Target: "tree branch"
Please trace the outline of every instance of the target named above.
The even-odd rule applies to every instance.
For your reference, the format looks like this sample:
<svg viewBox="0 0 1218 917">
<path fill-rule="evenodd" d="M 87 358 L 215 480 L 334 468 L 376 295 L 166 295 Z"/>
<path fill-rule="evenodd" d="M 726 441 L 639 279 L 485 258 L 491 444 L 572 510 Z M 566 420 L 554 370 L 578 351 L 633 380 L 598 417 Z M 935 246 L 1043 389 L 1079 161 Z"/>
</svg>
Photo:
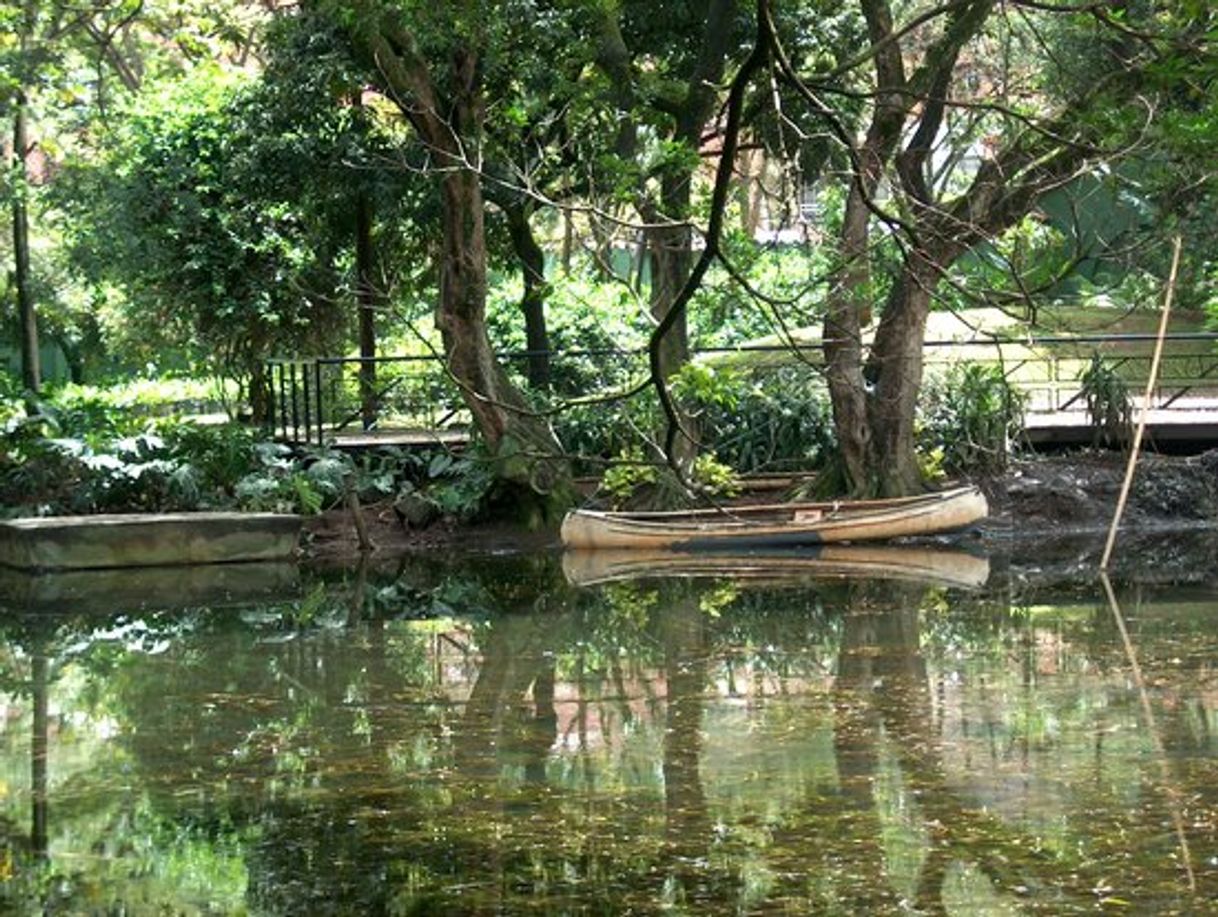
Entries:
<svg viewBox="0 0 1218 917">
<path fill-rule="evenodd" d="M 757 32 L 752 50 L 733 79 L 729 89 L 722 149 L 712 193 L 710 215 L 704 248 L 685 282 L 667 311 L 652 331 L 648 346 L 650 372 L 667 424 L 663 454 L 680 481 L 684 474 L 676 459 L 675 444 L 679 431 L 689 438 L 688 432 L 681 430 L 678 412 L 664 377 L 661 350 L 661 345 L 665 335 L 685 313 L 688 304 L 701 285 L 703 277 L 719 251 L 728 195 L 734 172 L 745 92 L 755 73 L 761 68 L 769 52 L 769 31 L 766 24 L 769 20 L 768 0 L 757 0 Z"/>
</svg>

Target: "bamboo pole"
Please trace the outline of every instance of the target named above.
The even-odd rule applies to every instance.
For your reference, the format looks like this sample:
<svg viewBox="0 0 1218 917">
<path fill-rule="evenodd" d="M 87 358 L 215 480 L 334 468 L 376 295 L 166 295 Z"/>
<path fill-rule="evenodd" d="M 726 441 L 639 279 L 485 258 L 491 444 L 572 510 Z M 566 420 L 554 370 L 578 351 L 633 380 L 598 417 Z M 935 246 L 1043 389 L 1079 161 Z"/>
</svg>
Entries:
<svg viewBox="0 0 1218 917">
<path fill-rule="evenodd" d="M 1164 304 L 1139 418 L 1125 473 L 1124 479 L 1100 564 L 1101 572 L 1108 569 L 1120 521 L 1124 511 L 1131 486 L 1142 440 L 1150 409 L 1151 400 L 1157 379 L 1161 357 L 1177 280 L 1183 238 L 1178 234 L 1175 238 L 1171 266 L 1165 293 Z"/>
</svg>

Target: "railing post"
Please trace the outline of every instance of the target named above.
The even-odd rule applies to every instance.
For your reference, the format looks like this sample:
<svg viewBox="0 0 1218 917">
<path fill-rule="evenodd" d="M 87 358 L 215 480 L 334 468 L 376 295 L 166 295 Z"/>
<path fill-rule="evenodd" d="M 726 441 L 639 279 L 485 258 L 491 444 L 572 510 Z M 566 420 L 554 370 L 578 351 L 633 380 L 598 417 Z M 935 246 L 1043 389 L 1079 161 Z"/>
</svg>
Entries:
<svg viewBox="0 0 1218 917">
<path fill-rule="evenodd" d="M 311 381 L 311 368 L 308 361 L 302 361 L 300 365 L 303 409 L 304 444 L 309 445 L 312 441 L 312 424 L 311 420 L 313 399 Z"/>
<path fill-rule="evenodd" d="M 318 432 L 317 439 L 317 445 L 324 448 L 323 407 L 323 399 L 322 380 L 321 359 L 316 359 L 313 364 L 314 376 L 314 388 L 316 403 L 317 428 Z"/>
<path fill-rule="evenodd" d="M 291 397 L 292 442 L 295 443 L 299 441 L 299 417 L 298 398 L 297 375 L 297 361 L 291 361 L 289 364 L 289 382 Z"/>
<path fill-rule="evenodd" d="M 271 439 L 274 439 L 277 402 L 275 387 L 276 383 L 277 365 L 274 360 L 266 360 L 269 379 L 268 386 L 268 397 L 267 412 L 263 422 L 264 435 Z"/>
</svg>

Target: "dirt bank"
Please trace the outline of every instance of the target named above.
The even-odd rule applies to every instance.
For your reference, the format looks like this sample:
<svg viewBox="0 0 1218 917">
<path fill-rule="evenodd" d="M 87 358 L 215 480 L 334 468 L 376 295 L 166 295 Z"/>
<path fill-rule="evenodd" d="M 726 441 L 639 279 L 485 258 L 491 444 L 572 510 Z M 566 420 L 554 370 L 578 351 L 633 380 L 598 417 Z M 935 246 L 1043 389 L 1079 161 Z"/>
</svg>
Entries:
<svg viewBox="0 0 1218 917">
<path fill-rule="evenodd" d="M 1127 463 L 1126 455 L 1112 452 L 1081 452 L 1058 456 L 1041 457 L 1015 462 L 1004 476 L 981 482 L 991 500 L 992 516 L 990 530 L 1007 530 L 1014 535 L 1107 530 L 1115 511 Z M 1146 454 L 1139 459 L 1122 525 L 1131 529 L 1197 528 L 1218 524 L 1218 449 L 1198 456 L 1181 457 Z"/>
<path fill-rule="evenodd" d="M 1114 512 L 1125 468 L 1125 455 L 1111 452 L 1083 452 L 1036 458 L 1015 461 L 1004 475 L 978 480 L 990 500 L 991 517 L 982 528 L 982 538 L 997 540 L 1059 538 L 1106 530 Z M 1123 523 L 1125 529 L 1142 532 L 1199 529 L 1218 525 L 1218 454 L 1218 449 L 1195 457 L 1141 456 Z M 390 501 L 363 507 L 363 516 L 377 553 L 390 555 L 414 551 L 451 551 L 473 549 L 491 551 L 535 551 L 558 546 L 556 530 L 531 532 L 503 523 L 460 524 L 444 519 L 422 529 L 407 528 L 399 520 Z M 358 538 L 348 511 L 334 510 L 309 520 L 306 526 L 305 555 L 330 562 L 359 556 Z"/>
</svg>

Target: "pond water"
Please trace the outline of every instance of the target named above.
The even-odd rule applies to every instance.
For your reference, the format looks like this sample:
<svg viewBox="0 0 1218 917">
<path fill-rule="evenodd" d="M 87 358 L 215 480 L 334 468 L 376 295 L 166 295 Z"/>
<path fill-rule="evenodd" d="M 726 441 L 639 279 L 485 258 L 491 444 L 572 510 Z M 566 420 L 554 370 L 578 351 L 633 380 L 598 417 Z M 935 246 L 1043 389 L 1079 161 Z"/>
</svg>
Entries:
<svg viewBox="0 0 1218 917">
<path fill-rule="evenodd" d="M 0 584 L 5 640 L 0 650 L 0 907 L 23 913 L 349 914 L 502 913 L 924 913 L 979 914 L 1200 911 L 1218 907 L 1218 589 L 1200 560 L 1121 573 L 1109 594 L 1086 565 L 932 554 L 881 571 L 874 556 L 740 560 L 726 577 L 703 569 L 591 568 L 556 556 L 412 559 L 356 571 L 283 568 L 32 578 L 9 574 Z"/>
</svg>

